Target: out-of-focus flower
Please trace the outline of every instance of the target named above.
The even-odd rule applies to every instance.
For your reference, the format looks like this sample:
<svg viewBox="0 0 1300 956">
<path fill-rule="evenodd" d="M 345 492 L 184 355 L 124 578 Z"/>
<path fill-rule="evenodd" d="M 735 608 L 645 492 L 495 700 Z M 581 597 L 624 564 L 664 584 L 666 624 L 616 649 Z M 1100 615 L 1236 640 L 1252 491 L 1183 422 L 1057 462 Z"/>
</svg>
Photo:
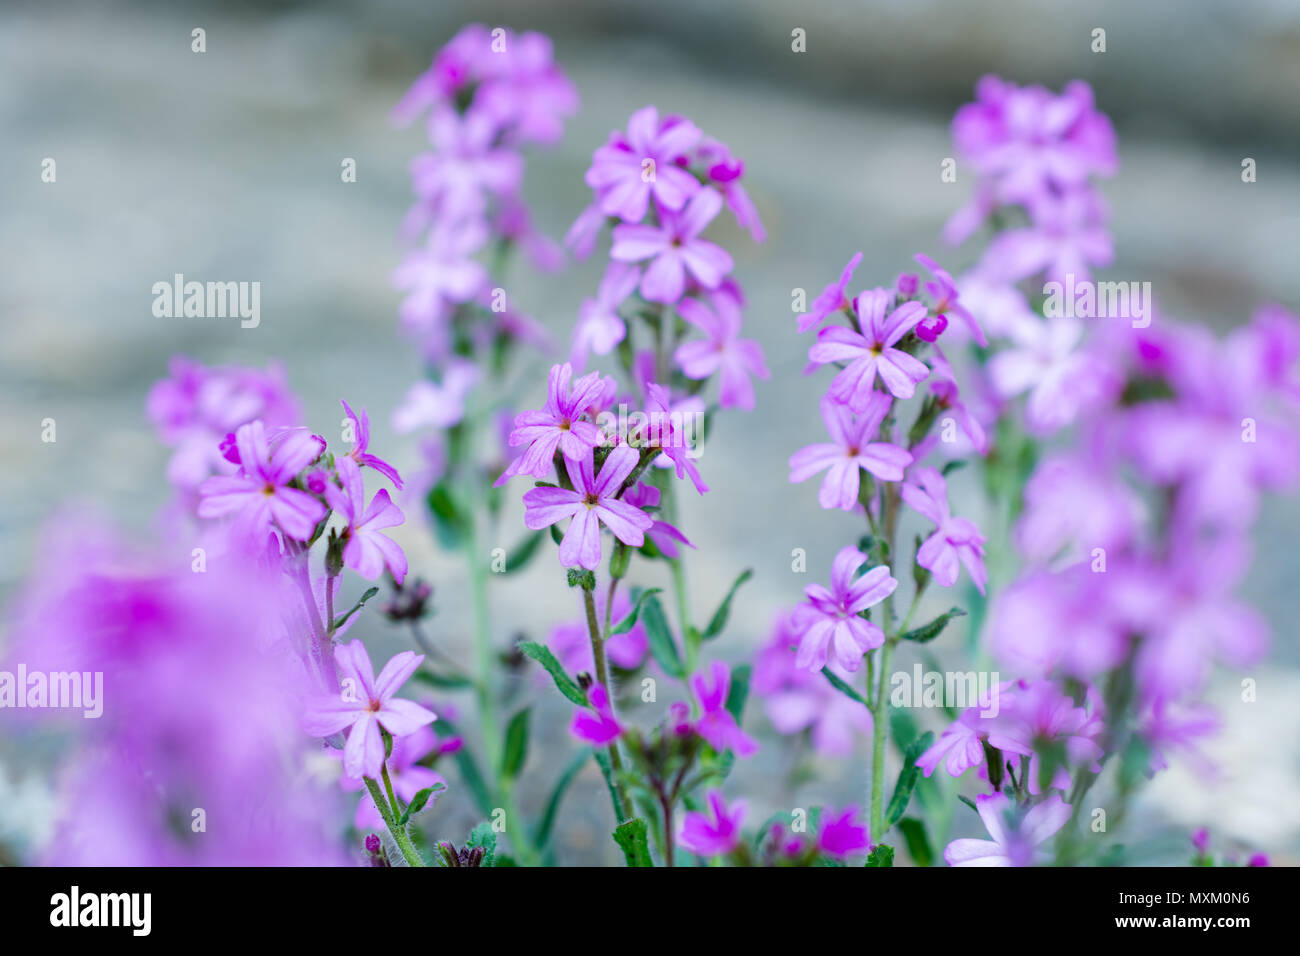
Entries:
<svg viewBox="0 0 1300 956">
<path fill-rule="evenodd" d="M 1004 794 L 983 794 L 976 798 L 977 810 L 992 840 L 957 839 L 944 849 L 944 859 L 951 866 L 987 866 L 1000 867 L 1033 865 L 1039 847 L 1064 826 L 1070 815 L 1071 809 L 1056 792 L 1030 809 L 1018 822 L 1010 823 L 1006 818 L 1011 808 L 1011 801 Z"/>
<path fill-rule="evenodd" d="M 946 482 L 938 470 L 928 467 L 920 467 L 914 470 L 913 478 L 902 486 L 901 497 L 906 504 L 936 525 L 934 533 L 923 542 L 916 555 L 917 564 L 931 571 L 934 581 L 941 586 L 950 587 L 956 583 L 960 566 L 964 566 L 980 592 L 984 593 L 987 576 L 983 561 L 985 539 L 970 519 L 951 516 L 948 504 Z"/>
<path fill-rule="evenodd" d="M 706 670 L 690 677 L 689 685 L 701 710 L 701 715 L 694 725 L 696 732 L 718 751 L 732 750 L 740 757 L 752 756 L 758 749 L 758 743 L 741 728 L 726 707 L 731 683 L 731 670 L 724 662 L 714 661 Z"/>
<path fill-rule="evenodd" d="M 838 812 L 828 811 L 824 813 L 818 836 L 818 850 L 830 856 L 841 859 L 870 849 L 872 845 L 869 829 L 865 822 L 858 822 L 859 808 L 855 806 L 849 806 Z"/>
<path fill-rule="evenodd" d="M 754 408 L 754 391 L 750 376 L 766 380 L 771 377 L 758 342 L 740 337 L 742 322 L 740 304 L 733 295 L 723 289 L 710 298 L 712 308 L 695 298 L 684 299 L 676 306 L 682 318 L 707 336 L 705 341 L 685 341 L 675 350 L 674 357 L 686 377 L 695 380 L 707 379 L 720 372 L 719 401 L 721 408 L 736 407 L 748 410 Z"/>
<path fill-rule="evenodd" d="M 603 684 L 594 683 L 588 688 L 587 695 L 592 709 L 580 708 L 575 711 L 569 727 L 570 732 L 575 738 L 597 746 L 607 745 L 617 739 L 622 733 L 622 729 L 614 716 L 609 695 Z"/>
<path fill-rule="evenodd" d="M 700 856 L 715 856 L 728 853 L 738 845 L 742 836 L 741 830 L 746 813 L 746 802 L 738 799 L 729 808 L 720 790 L 710 790 L 706 797 L 709 812 L 688 811 L 683 818 L 678 836 L 678 842 L 686 849 Z"/>
</svg>

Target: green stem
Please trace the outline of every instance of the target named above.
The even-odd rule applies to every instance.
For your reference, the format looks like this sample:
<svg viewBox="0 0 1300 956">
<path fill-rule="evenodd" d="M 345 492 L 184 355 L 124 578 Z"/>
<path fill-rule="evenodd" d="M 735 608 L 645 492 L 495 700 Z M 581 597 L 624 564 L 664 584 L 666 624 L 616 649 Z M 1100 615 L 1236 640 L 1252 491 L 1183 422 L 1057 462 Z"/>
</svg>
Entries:
<svg viewBox="0 0 1300 956">
<path fill-rule="evenodd" d="M 605 689 L 608 698 L 611 714 L 614 708 L 614 693 L 610 683 L 603 641 L 594 600 L 593 591 L 583 588 L 584 603 L 597 680 Z M 613 774 L 613 784 L 616 798 L 614 810 L 620 823 L 625 819 L 624 807 L 631 809 L 619 777 L 622 770 L 622 763 L 616 740 L 609 744 L 608 750 Z"/>
<path fill-rule="evenodd" d="M 396 804 L 390 804 L 376 781 L 366 776 L 364 780 L 372 799 L 393 839 L 408 864 L 413 867 L 422 867 L 427 865 L 411 840 L 404 826 L 399 825 L 393 808 Z M 391 794 L 391 786 L 389 782 L 386 763 L 383 772 L 384 781 Z"/>
<path fill-rule="evenodd" d="M 885 831 L 883 812 L 883 776 L 888 716 L 888 705 L 887 686 L 889 667 L 895 640 L 891 638 L 881 647 L 877 689 L 873 712 L 873 732 L 870 824 L 871 839 L 876 842 L 882 841 Z"/>
</svg>

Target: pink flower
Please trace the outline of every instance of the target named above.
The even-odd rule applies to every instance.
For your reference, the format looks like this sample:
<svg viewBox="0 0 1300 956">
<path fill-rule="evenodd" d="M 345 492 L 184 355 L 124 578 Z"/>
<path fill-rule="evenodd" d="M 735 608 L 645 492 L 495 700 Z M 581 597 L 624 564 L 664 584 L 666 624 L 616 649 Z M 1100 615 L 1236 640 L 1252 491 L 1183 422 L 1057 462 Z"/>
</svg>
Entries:
<svg viewBox="0 0 1300 956">
<path fill-rule="evenodd" d="M 822 675 L 797 667 L 795 649 L 799 635 L 791 612 L 779 615 L 772 637 L 755 659 L 751 688 L 753 693 L 763 698 L 765 711 L 775 730 L 783 736 L 809 730 L 813 750 L 821 756 L 846 757 L 852 754 L 856 736 L 870 736 L 873 718 L 865 705 L 839 692 Z M 842 678 L 848 675 L 832 661 L 828 666 Z"/>
<path fill-rule="evenodd" d="M 969 310 L 960 302 L 957 288 L 950 274 L 944 270 L 931 258 L 923 254 L 917 254 L 913 258 L 932 273 L 934 279 L 925 281 L 925 290 L 934 300 L 930 309 L 938 319 L 943 319 L 942 325 L 938 326 L 934 334 L 935 338 L 942 332 L 947 323 L 944 317 L 949 314 L 957 316 L 967 327 L 978 345 L 987 348 L 988 342 L 979 324 Z M 928 338 L 927 341 L 934 341 L 934 338 Z"/>
<path fill-rule="evenodd" d="M 1102 359 L 1078 348 L 1084 329 L 1079 319 L 1064 316 L 1042 320 L 1034 318 L 1017 324 L 1010 332 L 1014 345 L 997 353 L 989 362 L 988 370 L 994 390 L 1004 399 L 1029 392 L 1025 416 L 1028 427 L 1037 435 L 1049 434 L 1073 422 L 1083 408 L 1106 392 L 1114 376 Z"/>
<path fill-rule="evenodd" d="M 432 753 L 440 752 L 437 737 L 430 727 L 424 726 L 407 736 L 395 739 L 387 764 L 394 793 L 408 805 L 420 791 L 446 782 L 444 776 L 418 763 Z M 384 829 L 383 820 L 370 794 L 362 793 L 354 818 L 354 826 L 359 830 Z M 344 776 L 340 782 L 344 790 L 354 791 L 366 789 L 363 780 Z M 431 795 L 430 804 L 440 795 L 435 793 Z"/>
<path fill-rule="evenodd" d="M 977 588 L 984 593 L 987 574 L 983 561 L 985 539 L 970 519 L 951 517 L 949 510 L 945 480 L 935 468 L 923 467 L 915 470 L 915 480 L 904 484 L 901 491 L 903 501 L 937 526 L 935 532 L 923 543 L 916 556 L 919 565 L 930 570 L 936 583 L 949 588 L 956 583 L 960 565 L 965 566 Z"/>
<path fill-rule="evenodd" d="M 640 291 L 648 301 L 669 304 L 677 303 L 685 292 L 687 271 L 705 289 L 716 289 L 733 266 L 733 259 L 722 247 L 698 237 L 722 208 L 723 198 L 712 188 L 702 188 L 680 213 L 663 213 L 661 225 L 619 225 L 614 228 L 611 258 L 626 262 L 652 260 L 641 279 Z"/>
<path fill-rule="evenodd" d="M 796 663 L 799 667 L 820 670 L 832 659 L 847 671 L 856 672 L 860 666 L 862 655 L 884 643 L 884 633 L 878 626 L 859 616 L 860 612 L 880 602 L 894 591 L 898 583 L 887 566 L 877 566 L 855 580 L 854 574 L 867 560 L 866 555 L 852 547 L 845 547 L 833 560 L 830 590 L 821 585 L 810 585 L 805 590 L 807 602 L 798 606 L 796 629 L 801 631 Z"/>
<path fill-rule="evenodd" d="M 377 456 L 368 453 L 370 437 L 369 419 L 364 407 L 359 417 L 346 402 L 342 400 L 348 419 L 352 422 L 355 438 L 353 448 L 346 454 L 359 465 L 371 467 L 391 480 L 398 491 L 404 487 L 400 476 L 393 466 Z"/>
<path fill-rule="evenodd" d="M 689 685 L 702 711 L 702 716 L 695 722 L 695 731 L 719 752 L 731 749 L 740 757 L 752 756 L 758 749 L 757 742 L 740 728 L 732 714 L 726 708 L 730 688 L 731 674 L 730 669 L 724 662 L 714 661 L 707 670 L 690 678 Z"/>
<path fill-rule="evenodd" d="M 621 735 L 622 729 L 614 716 L 607 689 L 599 683 L 593 683 L 586 693 L 592 709 L 579 708 L 575 711 L 569 727 L 570 732 L 575 738 L 597 746 L 602 746 L 611 743 Z"/>
<path fill-rule="evenodd" d="M 746 803 L 742 800 L 736 801 L 729 809 L 720 790 L 714 789 L 707 794 L 709 813 L 691 811 L 686 813 L 679 830 L 678 841 L 682 847 L 699 856 L 716 856 L 728 853 L 738 845 L 741 839 L 741 830 L 746 812 Z"/>
<path fill-rule="evenodd" d="M 585 176 L 585 182 L 597 192 L 597 202 L 605 215 L 618 216 L 628 223 L 637 223 L 645 218 L 652 193 L 661 210 L 679 211 L 701 188 L 699 180 L 675 162 L 697 143 L 702 135 L 698 127 L 684 117 L 668 116 L 661 122 L 656 108 L 652 105 L 636 111 L 629 120 L 626 135 L 614 133 L 608 143 L 595 151 L 592 164 Z"/>
<path fill-rule="evenodd" d="M 688 416 L 693 416 L 697 421 L 703 418 L 703 408 L 698 399 L 690 398 L 671 405 L 668 389 L 647 381 L 644 385 L 646 427 L 628 436 L 633 444 L 659 448 L 664 454 L 656 460 L 656 464 L 666 466 L 668 461 L 674 466 L 677 478 L 689 477 L 698 493 L 702 494 L 708 491 L 708 486 L 704 484 L 695 463 L 696 453 L 684 423 Z"/>
<path fill-rule="evenodd" d="M 722 408 L 737 407 L 748 410 L 754 408 L 754 391 L 750 376 L 766 380 L 771 376 L 765 364 L 761 347 L 753 340 L 739 338 L 742 321 L 740 304 L 734 295 L 724 290 L 711 297 L 712 309 L 693 297 L 684 299 L 676 306 L 681 317 L 708 337 L 706 341 L 686 341 L 676 349 L 674 357 L 687 379 L 702 380 L 720 372 L 719 401 Z"/>
<path fill-rule="evenodd" d="M 666 558 L 676 559 L 679 555 L 678 543 L 694 549 L 694 544 L 674 525 L 651 516 L 655 522 L 646 532 L 646 536 Z M 661 492 L 657 487 L 642 482 L 638 483 L 624 494 L 623 500 L 629 504 L 644 510 L 658 507 L 661 499 Z"/>
<path fill-rule="evenodd" d="M 537 487 L 524 494 L 526 527 L 538 531 L 566 518 L 571 518 L 559 550 L 560 562 L 567 567 L 580 566 L 593 571 L 598 567 L 602 556 L 600 529 L 602 522 L 622 543 L 639 548 L 644 542 L 644 534 L 653 524 L 653 520 L 642 511 L 617 498 L 623 482 L 637 464 L 639 456 L 636 450 L 624 444 L 613 449 L 605 460 L 598 475 L 594 474 L 593 453 L 589 448 L 582 459 L 565 458 L 566 469 L 574 490 L 555 487 Z"/>
<path fill-rule="evenodd" d="M 341 690 L 339 694 L 319 695 L 307 703 L 304 715 L 304 730 L 314 736 L 327 737 L 345 730 L 349 731 L 344 751 L 344 773 L 350 777 L 378 778 L 385 758 L 380 726 L 396 738 L 409 735 L 437 719 L 435 714 L 412 701 L 395 697 L 396 693 L 422 662 L 423 657 L 408 651 L 391 657 L 376 680 L 368 653 L 360 641 L 337 645 L 334 652 L 340 675 Z"/>
<path fill-rule="evenodd" d="M 528 474 L 544 479 L 552 473 L 554 456 L 558 447 L 567 461 L 590 460 L 594 448 L 604 442 L 603 432 L 593 423 L 580 418 L 599 399 L 606 386 L 599 372 L 589 373 L 570 384 L 573 370 L 570 362 L 551 367 L 546 405 L 542 410 L 523 412 L 516 417 L 509 441 L 510 446 L 528 446 L 523 454 L 511 464 L 495 482 L 497 486 L 504 484 L 517 474 Z"/>
<path fill-rule="evenodd" d="M 488 238 L 488 227 L 481 220 L 471 219 L 457 222 L 440 220 L 431 233 L 426 248 L 412 250 L 393 274 L 392 281 L 395 287 L 408 293 L 400 307 L 401 321 L 408 332 L 422 344 L 429 357 L 442 357 L 449 348 L 449 331 L 447 322 L 455 306 L 474 300 L 486 285 L 489 273 L 484 265 L 471 257 L 483 248 Z"/>
<path fill-rule="evenodd" d="M 949 844 L 944 851 L 944 859 L 951 866 L 988 866 L 993 867 L 1026 866 L 1033 864 L 1038 847 L 1061 829 L 1070 817 L 1071 809 L 1055 792 L 1035 806 L 1009 829 L 1006 818 L 1011 808 L 1011 802 L 1004 794 L 983 794 L 976 798 L 977 810 L 993 840 L 959 839 Z"/>
<path fill-rule="evenodd" d="M 358 465 L 349 457 L 341 457 L 336 466 L 342 489 L 332 483 L 326 484 L 325 495 L 332 508 L 348 521 L 343 557 L 346 565 L 368 580 L 376 580 L 387 566 L 397 584 L 402 584 L 407 572 L 407 560 L 403 551 L 392 539 L 379 532 L 383 529 L 401 525 L 404 521 L 404 514 L 390 499 L 386 489 L 380 489 L 371 500 L 369 507 L 365 506 L 363 480 Z"/>
<path fill-rule="evenodd" d="M 906 467 L 912 462 L 912 455 L 901 447 L 885 442 L 871 442 L 889 409 L 891 401 L 886 393 L 873 391 L 861 417 L 855 418 L 851 410 L 828 397 L 821 399 L 821 415 L 833 442 L 807 446 L 789 457 L 790 482 L 801 483 L 820 471 L 827 470 L 819 492 L 819 503 L 823 508 L 850 511 L 857 507 L 860 483 L 860 470 L 864 469 L 882 480 L 901 481 Z"/>
<path fill-rule="evenodd" d="M 579 318 L 574 330 L 571 358 L 574 369 L 582 370 L 591 351 L 599 355 L 609 354 L 626 336 L 626 326 L 618 311 L 619 306 L 635 291 L 640 279 L 640 269 L 622 262 L 610 262 L 600 283 L 595 299 L 585 299 L 579 309 Z"/>
<path fill-rule="evenodd" d="M 447 363 L 440 383 L 423 380 L 417 382 L 409 389 L 403 402 L 393 412 L 391 422 L 393 430 L 399 434 L 406 434 L 424 427 L 446 429 L 458 424 L 465 415 L 465 400 L 479 380 L 480 374 L 478 367 L 470 361 L 457 359 Z"/>
<path fill-rule="evenodd" d="M 310 538 L 317 524 L 327 513 L 325 506 L 310 494 L 287 485 L 324 450 L 324 443 L 305 429 L 285 429 L 268 442 L 263 422 L 259 420 L 240 426 L 235 434 L 241 472 L 235 476 L 216 476 L 206 479 L 199 487 L 198 515 L 209 519 L 235 514 L 235 534 L 244 541 L 264 541 L 273 525 L 295 540 L 304 541 Z"/>
<path fill-rule="evenodd" d="M 851 277 L 863 258 L 863 253 L 857 252 L 844 268 L 838 281 L 830 284 L 814 299 L 808 312 L 800 316 L 797 321 L 797 331 L 802 334 L 815 327 L 836 311 L 848 310 L 850 306 L 846 293 Z"/>
<path fill-rule="evenodd" d="M 862 328 L 862 334 L 840 326 L 823 329 L 809 352 L 809 359 L 817 365 L 845 361 L 849 363 L 832 381 L 829 395 L 859 412 L 863 411 L 872 391 L 877 374 L 894 397 L 908 399 L 914 394 L 916 385 L 929 375 L 929 368 L 915 357 L 893 346 L 926 315 L 926 306 L 916 301 L 905 302 L 885 316 L 893 295 L 885 289 L 879 288 L 859 294 L 856 304 Z"/>
<path fill-rule="evenodd" d="M 872 845 L 869 829 L 865 823 L 855 822 L 860 810 L 855 806 L 847 806 L 837 815 L 831 810 L 824 814 L 818 838 L 818 848 L 827 855 L 841 859 L 870 849 Z"/>
</svg>

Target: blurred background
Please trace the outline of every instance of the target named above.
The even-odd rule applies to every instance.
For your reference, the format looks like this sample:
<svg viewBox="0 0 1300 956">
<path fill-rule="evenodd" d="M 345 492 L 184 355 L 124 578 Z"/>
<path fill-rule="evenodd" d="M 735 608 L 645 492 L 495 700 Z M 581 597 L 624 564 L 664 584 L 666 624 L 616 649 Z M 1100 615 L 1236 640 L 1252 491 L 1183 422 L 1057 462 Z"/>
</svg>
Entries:
<svg viewBox="0 0 1300 956">
<path fill-rule="evenodd" d="M 0 16 L 0 324 L 0 607 L 20 588 L 46 520 L 70 499 L 98 506 L 143 536 L 170 493 L 163 474 L 168 455 L 143 417 L 146 392 L 177 352 L 210 364 L 282 362 L 314 428 L 333 429 L 341 395 L 371 411 L 374 450 L 405 471 L 417 465 L 416 441 L 392 435 L 387 418 L 420 369 L 396 331 L 398 226 L 411 200 L 407 163 L 426 146 L 422 128 L 393 129 L 387 115 L 399 96 L 464 22 L 546 31 L 583 101 L 559 148 L 530 154 L 526 193 L 541 229 L 558 238 L 590 199 L 582 178 L 592 150 L 642 104 L 687 114 L 746 162 L 745 180 L 771 236 L 756 247 L 724 217 L 715 228 L 749 297 L 747 333 L 762 342 L 774 378 L 759 385 L 757 411 L 722 416 L 702 460 L 708 499 L 683 498 L 683 527 L 700 549 L 690 559 L 697 618 L 704 617 L 741 567 L 756 568 L 717 653 L 740 662 L 766 638 L 773 614 L 827 574 L 834 551 L 848 540 L 842 515 L 817 509 L 814 485 L 788 486 L 785 459 L 820 430 L 815 408 L 825 380 L 800 376 L 806 354 L 790 316 L 791 289 L 817 292 L 860 249 L 862 285 L 888 282 L 923 250 L 958 274 L 978 250 L 940 248 L 937 230 L 968 194 L 969 182 L 940 183 L 951 115 L 986 71 L 1057 88 L 1075 76 L 1088 80 L 1118 129 L 1122 171 L 1102 189 L 1112 203 L 1118 262 L 1105 278 L 1150 280 L 1165 315 L 1230 329 L 1264 301 L 1300 305 L 1300 6 L 1292 0 L 1156 0 L 1089 4 L 1087 11 L 1025 0 L 849 2 L 614 2 L 350 0 L 317 3 L 7 2 Z M 1184 862 L 1194 825 L 1293 862 L 1300 849 L 1300 646 L 1296 639 L 1299 505 L 1269 501 L 1246 594 L 1274 625 L 1274 648 L 1254 705 L 1238 703 L 1237 677 L 1225 674 L 1206 696 L 1221 709 L 1227 729 L 1209 750 L 1222 769 L 1211 783 L 1178 766 L 1156 779 L 1130 821 L 1165 862 Z M 751 824 L 775 809 L 865 800 L 866 760 L 817 761 L 769 744 L 731 786 L 751 796 Z M 154 318 L 151 284 L 180 272 L 191 278 L 261 282 L 261 327 Z M 39 808 L 49 782 L 43 752 L 30 741 L 6 739 L 0 715 L 0 843 L 33 847 L 48 834 Z M 549 557 L 494 589 L 499 646 L 577 615 L 577 605 Z M 416 572 L 437 588 L 433 638 L 468 662 L 462 571 L 416 519 L 397 532 Z M 556 277 L 515 269 L 512 296 L 565 346 L 581 300 L 595 292 L 604 250 Z M 534 813 L 572 749 L 564 730 L 569 707 L 522 675 L 517 691 L 545 699 L 519 801 Z M 561 861 L 602 862 L 615 856 L 600 779 L 591 766 L 568 797 Z M 474 822 L 471 807 L 449 795 L 437 806 L 439 834 L 459 840 Z M 407 644 L 375 615 L 355 629 L 379 660 Z M 972 479 L 955 479 L 956 510 L 980 517 Z M 790 573 L 790 550 L 807 549 L 808 575 Z M 517 507 L 503 525 L 507 548 L 522 530 Z M 40 442 L 42 419 L 57 420 L 57 443 Z M 339 181 L 344 157 L 357 160 L 357 182 Z M 206 30 L 207 53 L 190 52 L 193 28 Z M 1258 182 L 1241 182 L 1244 157 L 1257 160 Z M 41 161 L 57 160 L 57 183 L 41 182 Z M 806 53 L 791 52 L 792 29 L 806 30 Z M 1106 29 L 1106 53 L 1091 52 L 1096 27 Z M 752 701 L 748 725 L 766 724 Z"/>
</svg>

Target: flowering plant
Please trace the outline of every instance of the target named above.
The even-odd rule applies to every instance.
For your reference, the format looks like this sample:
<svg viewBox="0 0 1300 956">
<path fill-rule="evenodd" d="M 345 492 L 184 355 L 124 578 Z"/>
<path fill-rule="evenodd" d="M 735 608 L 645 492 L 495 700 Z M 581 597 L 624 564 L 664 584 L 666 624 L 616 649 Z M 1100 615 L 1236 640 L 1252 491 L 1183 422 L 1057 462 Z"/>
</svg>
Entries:
<svg viewBox="0 0 1300 956">
<path fill-rule="evenodd" d="M 1117 135 L 1082 81 L 1057 92 L 986 76 L 952 122 L 953 144 L 974 190 L 941 231 L 949 246 L 980 245 L 972 267 L 955 275 L 923 251 L 892 279 L 857 251 L 809 303 L 799 290 L 793 323 L 821 398 L 800 411 L 807 437 L 780 474 L 834 521 L 836 540 L 811 582 L 759 581 L 783 606 L 748 660 L 722 653 L 756 572 L 729 566 L 720 580 L 697 571 L 710 531 L 683 503 L 727 497 L 702 453 L 715 428 L 750 429 L 772 371 L 749 323 L 743 255 L 767 236 L 741 157 L 683 113 L 632 103 L 580 176 L 591 193 L 560 244 L 536 229 L 525 195 L 526 150 L 558 144 L 579 97 L 543 35 L 470 25 L 448 41 L 394 109 L 397 123 L 423 122 L 429 146 L 409 167 L 415 202 L 399 229 L 406 248 L 393 275 L 400 327 L 420 370 L 389 420 L 394 433 L 420 436 L 420 468 L 397 470 L 363 406 L 342 399 L 339 441 L 311 429 L 282 367 L 211 366 L 180 356 L 146 399 L 174 491 L 157 549 L 135 551 L 116 530 L 80 516 L 51 527 L 46 557 L 15 608 L 9 656 L 29 673 L 101 675 L 107 718 L 70 737 L 59 833 L 39 857 L 52 863 L 207 864 L 362 863 L 379 867 L 546 865 L 567 862 L 556 835 L 579 795 L 628 865 L 895 865 L 1007 866 L 1134 862 L 1118 832 L 1141 785 L 1178 759 L 1210 773 L 1198 746 L 1220 723 L 1204 696 L 1214 667 L 1255 667 L 1270 639 L 1264 618 L 1240 596 L 1263 495 L 1291 488 L 1300 473 L 1300 320 L 1272 305 L 1223 338 L 1156 313 L 1148 290 L 1094 280 L 1117 257 L 1099 182 L 1118 170 Z M 559 355 L 545 325 L 526 315 L 508 283 L 518 252 L 543 273 L 598 255 L 600 270 Z M 783 808 L 752 784 L 780 752 L 799 754 L 806 740 L 818 760 L 844 767 L 862 798 Z M 494 627 L 499 583 L 530 565 L 573 614 L 506 642 Z M 433 588 L 406 517 L 424 515 L 441 551 L 463 563 L 467 589 Z M 554 773 L 526 774 L 537 741 L 569 750 Z M 54 688 L 0 680 L 0 702 L 45 700 Z M 1209 832 L 1196 832 L 1194 862 L 1212 862 Z M 473 829 L 454 831 L 450 803 L 474 815 Z M 464 609 L 470 663 L 453 631 Z"/>
</svg>

